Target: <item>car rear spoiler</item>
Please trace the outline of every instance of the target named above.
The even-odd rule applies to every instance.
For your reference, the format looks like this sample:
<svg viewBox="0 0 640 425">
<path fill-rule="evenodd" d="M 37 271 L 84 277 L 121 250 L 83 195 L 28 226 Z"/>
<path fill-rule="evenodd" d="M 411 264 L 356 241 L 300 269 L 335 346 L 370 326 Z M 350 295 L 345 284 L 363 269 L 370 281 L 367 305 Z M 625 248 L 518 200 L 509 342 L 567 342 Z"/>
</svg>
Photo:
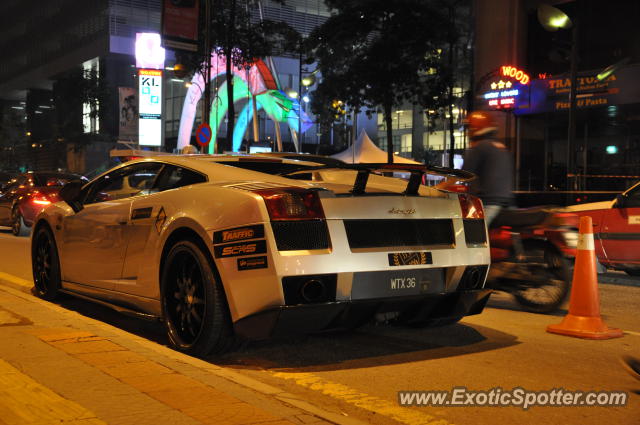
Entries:
<svg viewBox="0 0 640 425">
<path fill-rule="evenodd" d="M 410 175 L 404 194 L 413 196 L 418 195 L 418 191 L 425 174 L 433 174 L 441 176 L 454 178 L 458 181 L 468 181 L 472 180 L 476 177 L 473 173 L 462 170 L 429 165 L 419 164 L 371 163 L 348 164 L 337 164 L 307 167 L 302 167 L 299 169 L 280 174 L 282 176 L 286 176 L 315 171 L 338 170 L 350 170 L 357 171 L 358 173 L 351 191 L 354 194 L 363 194 L 365 191 L 369 175 L 376 172 L 408 172 Z"/>
</svg>

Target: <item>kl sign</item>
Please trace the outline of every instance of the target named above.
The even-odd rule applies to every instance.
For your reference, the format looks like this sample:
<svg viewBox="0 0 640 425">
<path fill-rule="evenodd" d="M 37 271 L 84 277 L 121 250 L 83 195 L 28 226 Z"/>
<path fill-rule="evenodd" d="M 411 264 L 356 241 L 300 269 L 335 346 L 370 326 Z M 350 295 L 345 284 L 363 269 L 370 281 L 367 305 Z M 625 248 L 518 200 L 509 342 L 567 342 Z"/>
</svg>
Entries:
<svg viewBox="0 0 640 425">
<path fill-rule="evenodd" d="M 140 69 L 138 74 L 139 90 L 139 144 L 150 146 L 161 146 L 162 142 L 162 122 L 161 118 L 162 108 L 162 71 L 153 69 Z"/>
</svg>

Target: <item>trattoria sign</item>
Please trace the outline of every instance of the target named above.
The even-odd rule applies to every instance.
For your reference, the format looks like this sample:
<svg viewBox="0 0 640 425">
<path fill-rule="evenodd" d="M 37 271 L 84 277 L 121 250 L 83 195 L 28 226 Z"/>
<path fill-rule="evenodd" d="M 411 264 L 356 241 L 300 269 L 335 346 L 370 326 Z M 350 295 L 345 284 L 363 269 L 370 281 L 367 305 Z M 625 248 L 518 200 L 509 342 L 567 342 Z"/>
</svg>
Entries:
<svg viewBox="0 0 640 425">
<path fill-rule="evenodd" d="M 632 103 L 640 103 L 640 65 L 629 65 L 620 69 L 602 81 L 598 80 L 596 76 L 600 71 L 596 70 L 580 73 L 577 78 L 576 93 L 576 106 L 580 109 Z M 530 114 L 568 110 L 570 106 L 569 97 L 571 82 L 569 75 L 565 74 L 554 77 L 530 81 L 530 98 L 528 108 L 518 108 L 516 114 Z"/>
</svg>

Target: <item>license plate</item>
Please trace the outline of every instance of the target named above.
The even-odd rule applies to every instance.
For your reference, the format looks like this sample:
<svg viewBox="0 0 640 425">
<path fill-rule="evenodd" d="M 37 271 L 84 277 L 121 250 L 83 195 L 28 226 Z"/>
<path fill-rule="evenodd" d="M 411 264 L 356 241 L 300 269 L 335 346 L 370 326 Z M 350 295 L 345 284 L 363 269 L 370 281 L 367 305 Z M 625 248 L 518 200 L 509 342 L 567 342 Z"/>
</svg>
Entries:
<svg viewBox="0 0 640 425">
<path fill-rule="evenodd" d="M 389 266 L 423 265 L 426 264 L 433 264 L 432 260 L 432 256 L 431 252 L 405 252 L 401 253 L 392 253 L 388 254 Z"/>
<path fill-rule="evenodd" d="M 416 295 L 444 292 L 444 269 L 440 268 L 433 269 L 401 270 L 394 271 L 360 272 L 354 273 L 352 287 L 352 299 L 366 299 Z"/>
</svg>

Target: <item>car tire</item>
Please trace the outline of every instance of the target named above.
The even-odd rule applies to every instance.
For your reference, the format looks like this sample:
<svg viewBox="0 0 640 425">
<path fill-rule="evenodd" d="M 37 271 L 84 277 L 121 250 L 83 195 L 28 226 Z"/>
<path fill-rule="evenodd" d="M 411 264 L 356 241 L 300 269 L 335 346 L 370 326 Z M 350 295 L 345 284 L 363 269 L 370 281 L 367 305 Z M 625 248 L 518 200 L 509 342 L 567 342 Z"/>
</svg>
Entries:
<svg viewBox="0 0 640 425">
<path fill-rule="evenodd" d="M 32 245 L 32 268 L 34 283 L 34 293 L 40 298 L 51 301 L 58 297 L 61 286 L 61 278 L 59 258 L 57 248 L 54 237 L 50 229 L 46 226 L 40 226 L 34 235 Z"/>
<path fill-rule="evenodd" d="M 17 207 L 12 208 L 12 224 L 11 222 L 12 233 L 16 236 L 20 237 L 21 236 L 28 236 L 30 233 L 30 228 L 27 227 L 22 216 L 22 215 Z"/>
<path fill-rule="evenodd" d="M 182 240 L 172 246 L 165 257 L 161 275 L 162 316 L 170 344 L 176 350 L 199 357 L 214 353 L 218 354 L 229 350 L 233 345 L 235 340 L 224 290 L 208 255 L 197 244 L 190 240 Z"/>
</svg>

